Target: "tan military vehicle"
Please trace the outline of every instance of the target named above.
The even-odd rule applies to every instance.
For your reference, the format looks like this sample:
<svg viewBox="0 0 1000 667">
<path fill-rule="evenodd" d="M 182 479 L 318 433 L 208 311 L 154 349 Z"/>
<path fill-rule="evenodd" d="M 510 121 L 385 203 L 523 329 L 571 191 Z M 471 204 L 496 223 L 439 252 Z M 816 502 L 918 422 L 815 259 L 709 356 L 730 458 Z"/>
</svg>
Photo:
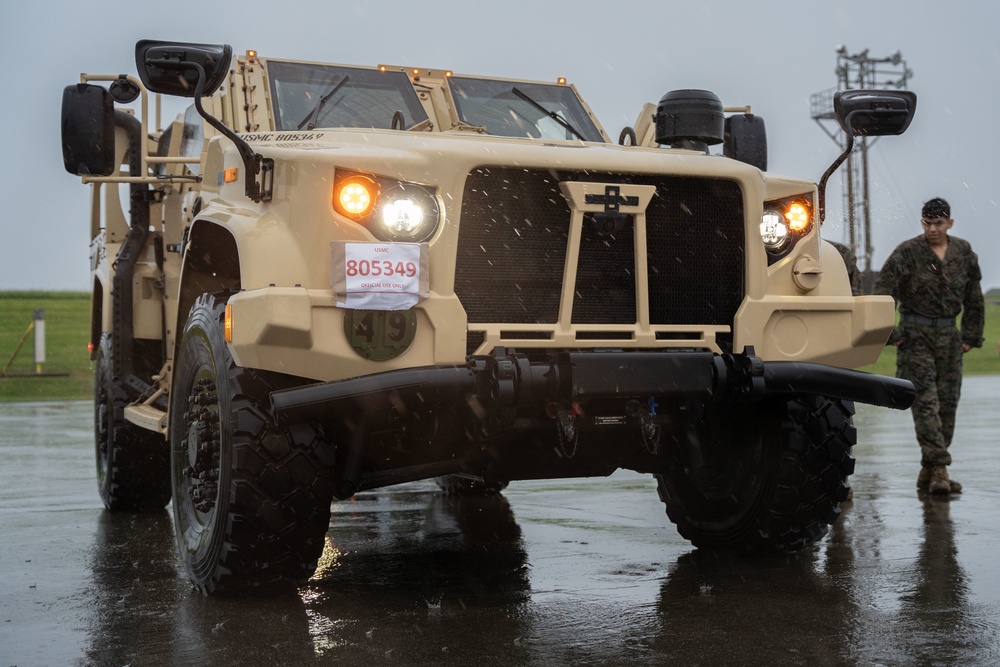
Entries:
<svg viewBox="0 0 1000 667">
<path fill-rule="evenodd" d="M 654 475 L 669 518 L 696 546 L 761 551 L 801 549 L 819 539 L 836 518 L 854 467 L 853 401 L 907 408 L 913 396 L 909 382 L 851 371 L 876 359 L 894 321 L 890 297 L 852 296 L 844 263 L 819 236 L 825 175 L 820 184 L 768 174 L 762 120 L 730 111 L 705 90 L 669 92 L 614 144 L 572 85 L 461 75 L 444 70 L 346 66 L 232 54 L 229 46 L 141 41 L 136 48 L 137 75 L 85 75 L 63 93 L 64 166 L 92 186 L 93 353 L 96 364 L 96 451 L 100 495 L 110 510 L 159 510 L 172 499 L 178 547 L 193 583 L 204 592 L 307 579 L 313 573 L 329 528 L 331 501 L 388 485 L 433 478 L 449 494 L 495 494 L 517 479 L 605 476 L 622 467 Z M 837 96 L 837 114 L 847 135 L 900 134 L 911 119 L 916 97 L 907 92 L 849 91 Z M 153 93 L 193 98 L 193 106 L 162 130 L 148 126 Z"/>
</svg>

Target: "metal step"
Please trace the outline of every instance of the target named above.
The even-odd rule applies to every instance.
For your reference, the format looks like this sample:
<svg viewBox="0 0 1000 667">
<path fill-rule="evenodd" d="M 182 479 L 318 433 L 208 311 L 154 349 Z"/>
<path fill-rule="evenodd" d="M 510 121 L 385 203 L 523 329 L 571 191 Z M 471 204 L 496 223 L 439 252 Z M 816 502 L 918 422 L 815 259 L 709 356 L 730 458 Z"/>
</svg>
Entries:
<svg viewBox="0 0 1000 667">
<path fill-rule="evenodd" d="M 167 412 L 158 409 L 149 405 L 142 404 L 140 405 L 129 405 L 124 408 L 124 417 L 127 421 L 147 430 L 156 431 L 165 435 L 167 426 Z"/>
</svg>

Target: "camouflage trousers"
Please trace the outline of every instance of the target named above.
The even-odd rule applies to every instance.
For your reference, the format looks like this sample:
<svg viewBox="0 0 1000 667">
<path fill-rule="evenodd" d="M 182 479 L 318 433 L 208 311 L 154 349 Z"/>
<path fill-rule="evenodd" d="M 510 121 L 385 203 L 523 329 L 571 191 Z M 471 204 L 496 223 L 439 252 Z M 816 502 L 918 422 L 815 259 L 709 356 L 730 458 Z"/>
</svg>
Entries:
<svg viewBox="0 0 1000 667">
<path fill-rule="evenodd" d="M 917 440 L 922 451 L 921 464 L 925 467 L 951 464 L 952 460 L 949 450 L 955 427 L 955 417 L 960 395 L 962 376 L 962 344 L 960 331 L 953 327 L 937 327 L 907 323 L 901 329 L 902 335 L 897 357 L 897 376 L 912 381 L 917 394 L 911 408 Z"/>
</svg>

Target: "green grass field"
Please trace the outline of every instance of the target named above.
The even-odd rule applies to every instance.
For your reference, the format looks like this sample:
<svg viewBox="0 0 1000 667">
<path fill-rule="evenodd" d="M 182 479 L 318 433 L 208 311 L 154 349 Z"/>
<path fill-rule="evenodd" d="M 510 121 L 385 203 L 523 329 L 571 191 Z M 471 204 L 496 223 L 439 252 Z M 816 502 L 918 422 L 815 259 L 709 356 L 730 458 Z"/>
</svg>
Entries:
<svg viewBox="0 0 1000 667">
<path fill-rule="evenodd" d="M 90 325 L 90 305 L 89 294 L 84 292 L 0 292 L 0 369 L 9 364 L 7 372 L 11 374 L 35 373 L 33 333 L 29 334 L 12 363 L 11 358 L 27 329 L 32 323 L 35 309 L 44 309 L 46 360 L 41 369 L 43 373 L 54 372 L 69 373 L 67 377 L 0 377 L 0 401 L 40 401 L 90 398 L 93 390 L 93 374 L 88 348 Z"/>
<path fill-rule="evenodd" d="M 46 326 L 46 361 L 42 366 L 42 372 L 67 372 L 67 377 L 0 377 L 0 401 L 34 401 L 80 399 L 91 398 L 93 390 L 93 371 L 87 347 L 89 335 L 89 295 L 84 292 L 0 292 L 0 368 L 6 366 L 28 326 L 32 323 L 34 310 L 38 308 L 44 309 Z M 965 374 L 1000 374 L 1000 359 L 997 352 L 997 341 L 1000 336 L 1000 299 L 992 296 L 987 298 L 984 348 L 971 350 L 965 357 Z M 33 335 L 29 335 L 8 369 L 11 374 L 34 373 Z M 895 348 L 891 347 L 885 350 L 876 363 L 861 370 L 887 375 L 895 375 Z"/>
</svg>

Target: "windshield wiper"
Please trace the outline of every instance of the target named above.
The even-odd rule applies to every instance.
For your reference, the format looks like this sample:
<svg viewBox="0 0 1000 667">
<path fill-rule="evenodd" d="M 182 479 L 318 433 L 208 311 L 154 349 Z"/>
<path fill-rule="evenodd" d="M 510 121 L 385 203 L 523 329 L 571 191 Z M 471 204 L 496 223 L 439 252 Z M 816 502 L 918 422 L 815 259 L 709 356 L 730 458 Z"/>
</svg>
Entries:
<svg viewBox="0 0 1000 667">
<path fill-rule="evenodd" d="M 321 111 L 329 99 L 335 95 L 349 79 L 349 75 L 345 75 L 343 79 L 334 86 L 326 95 L 322 96 L 308 115 L 297 125 L 297 129 L 301 130 L 308 123 L 307 129 L 311 130 L 315 128 Z"/>
<path fill-rule="evenodd" d="M 540 111 L 548 116 L 564 128 L 578 137 L 581 141 L 586 141 L 582 134 L 575 129 L 569 122 L 564 119 L 561 115 L 554 111 L 550 111 L 523 92 L 516 87 L 512 87 L 512 92 L 518 97 L 532 105 Z"/>
</svg>

